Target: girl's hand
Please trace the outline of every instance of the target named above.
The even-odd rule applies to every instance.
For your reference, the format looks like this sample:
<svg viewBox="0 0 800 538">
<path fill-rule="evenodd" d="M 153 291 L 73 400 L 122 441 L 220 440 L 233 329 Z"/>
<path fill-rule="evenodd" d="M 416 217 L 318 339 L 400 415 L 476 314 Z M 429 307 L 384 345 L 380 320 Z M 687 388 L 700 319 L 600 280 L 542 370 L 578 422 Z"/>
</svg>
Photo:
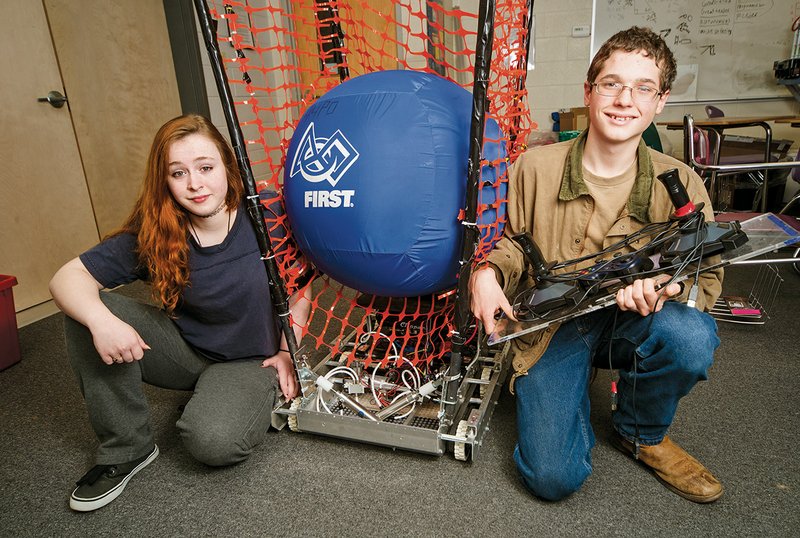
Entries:
<svg viewBox="0 0 800 538">
<path fill-rule="evenodd" d="M 277 370 L 281 391 L 287 401 L 293 399 L 298 394 L 298 386 L 295 374 L 294 364 L 289 353 L 285 351 L 280 351 L 275 355 L 262 361 L 262 368 L 273 367 Z"/>
<path fill-rule="evenodd" d="M 108 365 L 134 362 L 142 359 L 145 351 L 150 349 L 135 329 L 115 316 L 111 315 L 102 323 L 94 324 L 91 329 L 94 345 L 103 362 Z"/>
</svg>

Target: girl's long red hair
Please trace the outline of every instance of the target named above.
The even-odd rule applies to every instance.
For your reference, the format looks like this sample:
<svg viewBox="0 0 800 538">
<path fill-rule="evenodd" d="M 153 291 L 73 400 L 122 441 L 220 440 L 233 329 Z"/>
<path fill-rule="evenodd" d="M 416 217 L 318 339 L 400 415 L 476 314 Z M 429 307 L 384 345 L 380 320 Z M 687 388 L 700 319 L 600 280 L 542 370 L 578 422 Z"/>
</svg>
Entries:
<svg viewBox="0 0 800 538">
<path fill-rule="evenodd" d="M 149 155 L 144 180 L 140 194 L 129 217 L 120 229 L 112 234 L 131 233 L 137 236 L 137 253 L 141 266 L 148 271 L 154 298 L 169 314 L 175 310 L 183 291 L 189 284 L 189 266 L 188 217 L 185 211 L 173 198 L 168 187 L 168 175 L 169 151 L 172 143 L 192 134 L 201 134 L 214 142 L 220 152 L 227 174 L 228 191 L 226 197 L 226 207 L 230 212 L 239 205 L 244 191 L 234 153 L 230 146 L 209 119 L 199 115 L 183 115 L 170 120 L 161 127 L 155 136 Z"/>
</svg>

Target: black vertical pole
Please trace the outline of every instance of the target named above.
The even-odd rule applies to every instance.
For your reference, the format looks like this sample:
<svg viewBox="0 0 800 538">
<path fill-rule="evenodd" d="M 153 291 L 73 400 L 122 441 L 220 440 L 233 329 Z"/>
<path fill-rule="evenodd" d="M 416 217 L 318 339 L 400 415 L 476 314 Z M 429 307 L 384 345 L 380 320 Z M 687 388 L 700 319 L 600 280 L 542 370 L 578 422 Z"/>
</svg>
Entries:
<svg viewBox="0 0 800 538">
<path fill-rule="evenodd" d="M 279 317 L 282 331 L 286 338 L 289 351 L 297 367 L 296 353 L 298 349 L 297 340 L 290 324 L 288 297 L 284 284 L 281 278 L 266 228 L 251 165 L 245 149 L 245 144 L 235 108 L 232 94 L 227 79 L 222 58 L 216 38 L 216 25 L 211 16 L 206 0 L 194 0 L 195 6 L 217 86 L 221 98 L 223 110 L 245 190 L 247 211 L 255 231 L 261 255 L 268 276 L 271 299 L 275 310 Z"/>
<path fill-rule="evenodd" d="M 457 394 L 462 365 L 462 350 L 473 317 L 469 309 L 469 281 L 471 273 L 471 262 L 478 244 L 477 211 L 479 187 L 481 175 L 481 159 L 486 111 L 488 106 L 487 93 L 492 55 L 495 9 L 496 5 L 495 0 L 481 0 L 479 8 L 478 30 L 475 59 L 472 114 L 470 132 L 470 144 L 466 193 L 466 201 L 463 224 L 464 228 L 455 306 L 454 325 L 450 362 L 445 382 L 445 420 L 451 424 L 457 405 Z"/>
<path fill-rule="evenodd" d="M 529 55 L 533 17 L 534 0 L 528 0 L 526 7 L 525 17 L 523 20 L 523 25 L 527 31 L 523 45 L 524 49 L 519 58 L 518 70 L 522 70 L 524 74 L 517 77 L 515 91 L 515 106 L 516 104 L 515 116 L 509 138 L 513 147 L 519 132 L 521 107 L 519 105 L 519 99 L 525 90 L 527 75 L 527 66 Z"/>
<path fill-rule="evenodd" d="M 333 33 L 332 38 L 334 46 L 338 49 L 334 53 L 334 60 L 338 66 L 337 69 L 341 83 L 349 78 L 349 69 L 346 65 L 346 59 L 343 50 L 345 45 L 344 34 L 341 23 L 338 19 L 338 9 L 335 5 L 331 4 L 329 8 L 331 12 L 330 26 Z"/>
</svg>

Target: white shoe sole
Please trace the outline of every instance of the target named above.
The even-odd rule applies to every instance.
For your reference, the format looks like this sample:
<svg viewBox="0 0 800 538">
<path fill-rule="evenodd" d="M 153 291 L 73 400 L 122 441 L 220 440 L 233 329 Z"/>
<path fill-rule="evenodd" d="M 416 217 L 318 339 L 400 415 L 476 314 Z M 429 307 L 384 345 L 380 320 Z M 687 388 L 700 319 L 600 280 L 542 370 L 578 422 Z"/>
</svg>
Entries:
<svg viewBox="0 0 800 538">
<path fill-rule="evenodd" d="M 122 481 L 116 486 L 102 495 L 92 498 L 79 498 L 75 496 L 76 488 L 72 493 L 70 497 L 70 508 L 75 511 L 84 512 L 92 511 L 100 508 L 108 504 L 114 500 L 120 495 L 131 478 L 155 459 L 159 454 L 159 450 L 156 444 L 153 450 L 144 461 L 143 461 L 124 477 Z"/>
</svg>

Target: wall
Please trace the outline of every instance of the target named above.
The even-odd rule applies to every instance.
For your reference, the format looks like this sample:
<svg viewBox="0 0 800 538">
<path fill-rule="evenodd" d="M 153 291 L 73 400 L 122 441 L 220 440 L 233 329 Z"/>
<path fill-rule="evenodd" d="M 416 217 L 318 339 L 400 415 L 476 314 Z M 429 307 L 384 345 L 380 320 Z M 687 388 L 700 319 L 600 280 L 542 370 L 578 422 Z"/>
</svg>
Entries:
<svg viewBox="0 0 800 538">
<path fill-rule="evenodd" d="M 583 25 L 592 27 L 592 0 L 537 0 L 534 5 L 535 26 L 534 31 L 534 59 L 535 69 L 529 72 L 527 82 L 532 118 L 542 130 L 552 130 L 551 113 L 562 108 L 583 106 L 583 84 L 590 59 L 590 47 L 591 37 L 571 37 L 572 26 Z M 726 102 L 709 102 L 721 108 L 730 116 L 754 116 L 766 114 L 800 115 L 800 107 L 791 97 L 783 100 Z M 218 93 L 210 73 L 205 47 L 201 44 L 201 48 L 212 119 L 223 132 L 227 132 L 221 110 Z M 690 105 L 668 105 L 656 121 L 680 120 L 689 112 L 697 118 L 705 118 L 704 102 Z M 667 131 L 660 129 L 666 152 L 682 159 L 682 135 L 680 131 Z M 795 140 L 800 136 L 800 131 L 787 126 L 775 125 L 774 137 Z M 478 0 L 461 0 L 458 4 L 464 10 L 476 12 Z M 763 131 L 757 128 L 750 130 L 738 130 L 737 134 L 759 136 Z M 237 85 L 233 89 L 237 97 L 244 98 L 242 85 Z M 263 178 L 265 170 L 256 171 L 256 178 Z M 263 158 L 263 154 L 258 156 L 251 155 L 251 161 Z M 285 4 L 280 0 L 270 0 L 279 5 Z M 418 0 L 411 0 L 416 6 Z"/>
<path fill-rule="evenodd" d="M 274 112 L 262 111 L 258 118 L 250 106 L 237 105 L 236 110 L 245 140 L 258 140 L 258 132 L 253 123 L 259 119 L 265 128 L 265 144 L 249 144 L 247 150 L 256 181 L 266 180 L 271 177 L 271 163 L 280 163 L 282 158 L 281 139 L 273 128 L 292 123 L 299 111 L 295 108 L 283 108 L 287 102 L 297 103 L 301 100 L 297 87 L 278 92 L 256 91 L 253 97 L 257 98 L 261 107 L 275 108 Z M 286 61 L 294 61 L 290 54 L 276 52 L 279 46 L 288 51 L 295 48 L 294 32 L 278 34 L 268 31 L 258 33 L 259 46 L 269 50 L 260 55 L 254 51 L 245 50 L 250 66 L 262 67 L 287 66 L 285 70 L 275 71 L 267 68 L 267 75 L 254 68 L 248 71 L 255 88 L 274 88 L 286 86 L 286 79 L 292 80 L 298 87 L 301 83 L 300 76 Z M 269 6 L 274 9 L 253 11 L 249 16 L 253 28 L 292 27 L 292 22 L 287 14 L 297 9 L 298 2 L 287 0 L 260 0 L 252 5 L 260 7 Z M 197 39 L 200 43 L 202 68 L 208 97 L 211 120 L 225 136 L 229 138 L 220 95 L 215 82 L 199 21 Z M 244 85 L 232 81 L 240 81 L 242 76 L 236 64 L 225 63 L 234 100 L 238 103 L 250 98 Z M 426 60 L 419 54 L 424 48 L 423 40 L 411 37 L 408 43 L 411 54 L 405 58 L 411 68 L 424 67 Z M 409 28 L 410 32 L 419 34 L 425 31 L 418 18 L 409 20 L 405 10 L 401 10 L 403 17 L 400 21 L 401 28 Z M 235 57 L 234 47 L 219 41 L 220 52 L 225 59 Z M 425 10 L 424 0 L 407 0 L 417 13 Z M 225 21 L 219 21 L 218 35 L 225 38 L 228 34 Z M 221 10 L 222 0 L 210 0 L 209 5 Z M 468 4 L 479 0 L 463 0 Z M 269 154 L 265 153 L 264 146 L 268 148 Z"/>
<path fill-rule="evenodd" d="M 247 150 L 255 181 L 267 180 L 270 176 L 269 159 L 281 160 L 280 140 L 271 128 L 290 119 L 291 111 L 277 111 L 275 116 L 264 114 L 262 119 L 267 129 L 264 133 L 265 144 L 249 144 Z M 197 19 L 197 36 L 200 46 L 202 67 L 209 104 L 210 118 L 214 124 L 226 138 L 230 139 L 222 105 L 221 97 L 215 81 L 208 52 L 203 38 L 201 22 Z M 252 107 L 239 105 L 236 109 L 245 140 L 257 140 L 259 136 Z M 245 50 L 250 66 L 281 65 L 282 60 L 276 52 L 265 53 L 263 58 L 249 50 Z M 279 83 L 276 74 L 266 73 L 251 68 L 248 72 L 255 87 L 277 87 Z M 256 11 L 251 14 L 253 27 L 265 27 L 275 23 L 270 18 L 270 11 Z M 230 90 L 235 102 L 247 101 L 250 97 L 243 83 L 230 83 Z M 253 96 L 259 99 L 260 106 L 268 107 L 273 106 L 280 108 L 284 103 L 273 103 L 269 94 L 259 91 Z M 225 62 L 230 81 L 241 81 L 242 75 L 237 64 Z M 235 49 L 226 42 L 218 42 L 221 54 L 225 59 L 236 58 Z M 261 33 L 259 45 L 266 48 L 277 46 L 274 36 Z M 275 6 L 282 10 L 286 10 L 284 0 L 270 0 L 257 4 Z M 227 37 L 228 33 L 225 21 L 220 21 L 218 25 L 218 36 Z M 210 1 L 209 5 L 221 11 L 222 1 Z M 266 154 L 264 147 L 271 148 L 270 156 Z M 277 19 L 281 15 L 274 15 Z"/>
<path fill-rule="evenodd" d="M 786 97 L 786 88 L 776 85 L 772 66 L 776 59 L 786 58 L 793 40 L 792 24 L 800 6 L 796 0 L 663 0 L 657 2 L 631 2 L 627 0 L 595 1 L 592 47 L 596 51 L 601 44 L 619 30 L 635 25 L 648 26 L 656 29 L 665 37 L 677 61 L 678 75 L 670 99 L 674 101 L 703 101 L 708 100 Z"/>
<path fill-rule="evenodd" d="M 535 26 L 534 31 L 534 70 L 529 73 L 527 83 L 533 119 L 542 131 L 552 129 L 551 113 L 561 108 L 583 106 L 583 84 L 590 59 L 590 37 L 571 37 L 572 27 L 578 25 L 592 26 L 592 0 L 537 0 L 534 5 Z M 767 114 L 800 115 L 800 105 L 790 97 L 784 100 L 725 102 L 708 102 L 723 109 L 727 116 L 755 116 Z M 705 118 L 704 103 L 688 105 L 667 105 L 657 121 L 681 120 L 685 114 L 690 113 L 696 118 Z M 666 149 L 678 158 L 682 158 L 682 133 L 678 131 L 667 131 L 659 128 Z M 800 132 L 788 126 L 775 125 L 773 137 L 796 140 L 800 137 Z M 738 134 L 744 134 L 756 136 L 763 134 L 762 128 L 736 130 Z"/>
</svg>

